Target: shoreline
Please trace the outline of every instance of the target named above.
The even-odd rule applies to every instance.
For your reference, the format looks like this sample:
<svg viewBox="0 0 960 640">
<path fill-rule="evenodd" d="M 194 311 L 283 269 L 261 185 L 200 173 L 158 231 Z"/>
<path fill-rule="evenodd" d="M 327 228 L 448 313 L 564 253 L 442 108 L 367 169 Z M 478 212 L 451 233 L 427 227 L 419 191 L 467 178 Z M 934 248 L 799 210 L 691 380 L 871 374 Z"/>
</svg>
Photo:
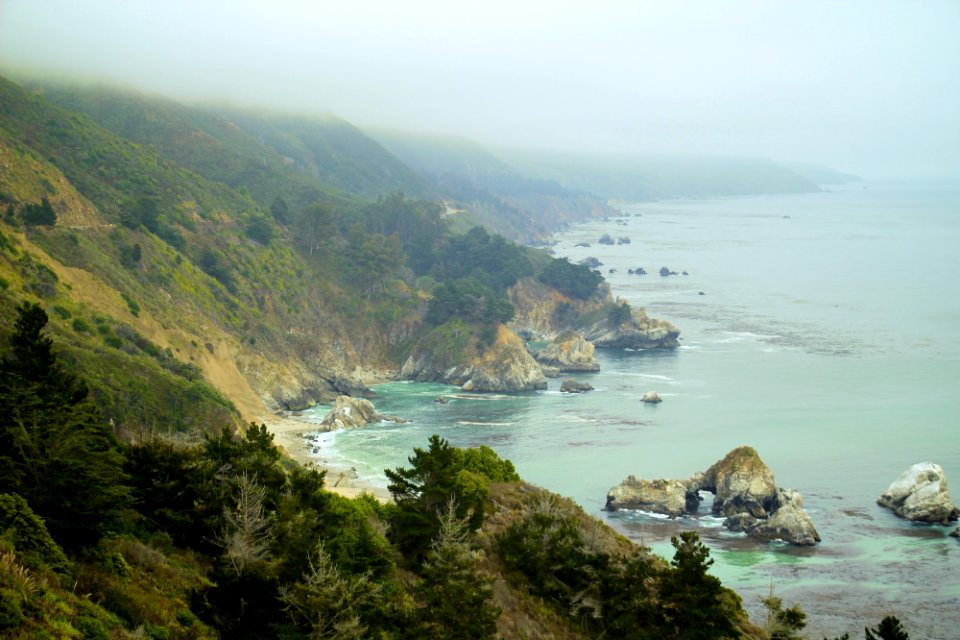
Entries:
<svg viewBox="0 0 960 640">
<path fill-rule="evenodd" d="M 347 498 L 355 498 L 364 493 L 370 494 L 381 503 L 392 503 L 392 497 L 386 488 L 357 478 L 354 468 L 349 464 L 332 456 L 321 458 L 314 454 L 310 444 L 303 436 L 307 433 L 321 431 L 320 426 L 285 416 L 272 415 L 260 418 L 257 422 L 265 424 L 274 437 L 274 442 L 284 454 L 299 464 L 305 466 L 312 465 L 326 472 L 324 488 L 331 492 Z"/>
</svg>

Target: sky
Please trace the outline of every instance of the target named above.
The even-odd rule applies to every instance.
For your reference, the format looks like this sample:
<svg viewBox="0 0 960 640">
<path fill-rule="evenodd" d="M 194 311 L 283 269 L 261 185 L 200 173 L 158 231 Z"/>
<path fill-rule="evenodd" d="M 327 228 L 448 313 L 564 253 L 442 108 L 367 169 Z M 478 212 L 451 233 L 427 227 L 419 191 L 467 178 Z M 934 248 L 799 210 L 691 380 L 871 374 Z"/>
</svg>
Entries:
<svg viewBox="0 0 960 640">
<path fill-rule="evenodd" d="M 21 75 L 25 72 L 123 84 L 186 102 L 222 102 L 303 112 L 334 113 L 360 126 L 466 136 L 487 145 L 590 152 L 749 155 L 784 161 L 816 162 L 867 176 L 960 175 L 960 0 L 648 1 L 567 1 L 277 0 L 0 0 L 0 72 Z"/>
</svg>

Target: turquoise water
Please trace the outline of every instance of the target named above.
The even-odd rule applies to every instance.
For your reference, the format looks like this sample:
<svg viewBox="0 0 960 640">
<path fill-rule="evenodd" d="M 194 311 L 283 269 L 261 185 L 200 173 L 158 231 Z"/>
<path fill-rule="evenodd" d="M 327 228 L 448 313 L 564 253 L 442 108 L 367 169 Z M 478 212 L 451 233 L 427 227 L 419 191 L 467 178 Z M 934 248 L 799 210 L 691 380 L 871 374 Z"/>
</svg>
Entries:
<svg viewBox="0 0 960 640">
<path fill-rule="evenodd" d="M 878 507 L 874 500 L 898 474 L 915 462 L 931 459 L 943 466 L 960 499 L 960 295 L 960 185 L 871 185 L 826 193 L 623 205 L 626 217 L 581 225 L 557 237 L 556 253 L 576 259 L 595 255 L 615 294 L 682 328 L 681 348 L 668 352 L 601 352 L 601 372 L 574 376 L 595 386 L 595 392 L 579 395 L 560 394 L 555 380 L 545 392 L 497 396 L 464 394 L 442 385 L 395 383 L 378 386 L 377 410 L 412 420 L 316 437 L 320 454 L 348 458 L 367 479 L 384 484 L 382 468 L 404 465 L 414 446 L 424 446 L 429 435 L 437 432 L 459 447 L 486 444 L 512 460 L 525 479 L 566 495 L 625 534 L 670 557 L 669 535 L 695 528 L 712 548 L 715 575 L 739 591 L 754 616 L 771 582 L 788 604 L 798 603 L 810 613 L 809 636 L 862 635 L 862 627 L 892 612 L 904 620 L 913 637 L 960 638 L 960 541 L 946 537 L 947 528 L 910 525 Z M 724 530 L 717 519 L 706 516 L 672 521 L 638 514 L 601 512 L 607 490 L 627 476 L 683 478 L 703 469 L 740 444 L 753 445 L 775 473 L 777 484 L 800 491 L 824 541 L 813 550 L 761 544 Z M 632 238 L 629 245 L 596 245 L 602 233 Z M 638 401 L 647 390 L 657 390 L 665 401 L 654 407 Z M 656 275 L 661 265 L 690 274 L 666 278 Z M 627 269 L 641 266 L 651 275 L 628 275 Z M 440 394 L 451 399 L 446 405 L 432 402 Z"/>
</svg>

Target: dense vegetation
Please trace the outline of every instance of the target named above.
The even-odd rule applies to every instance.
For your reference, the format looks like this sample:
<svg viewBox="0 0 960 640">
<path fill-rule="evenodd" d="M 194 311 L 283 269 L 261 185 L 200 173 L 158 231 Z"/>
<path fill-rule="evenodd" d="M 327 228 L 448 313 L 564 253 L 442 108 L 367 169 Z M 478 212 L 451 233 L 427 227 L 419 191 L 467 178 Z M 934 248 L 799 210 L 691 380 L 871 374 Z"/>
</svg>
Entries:
<svg viewBox="0 0 960 640">
<path fill-rule="evenodd" d="M 37 304 L 22 304 L 0 374 L 3 468 L 0 490 L 0 586 L 4 595 L 0 626 L 6 637 L 112 637 L 124 629 L 155 638 L 317 638 L 493 638 L 501 610 L 493 603 L 492 576 L 482 570 L 477 553 L 492 484 L 520 482 L 512 466 L 487 448 L 457 450 L 436 436 L 410 459 L 411 467 L 388 471 L 395 503 L 384 507 L 368 496 L 349 501 L 323 490 L 324 473 L 285 463 L 265 427 L 252 425 L 240 436 L 227 429 L 189 447 L 154 438 L 126 446 L 113 439 L 101 415 L 89 402 L 84 384 L 63 371 L 45 334 L 46 314 Z M 561 544 L 524 551 L 521 527 L 545 526 L 538 522 L 516 525 L 485 552 L 503 555 L 506 565 L 531 574 L 533 587 L 563 609 L 579 600 L 593 567 L 604 569 L 609 559 L 585 555 L 577 528 L 565 527 Z M 739 616 L 735 601 L 706 573 L 705 553 L 692 538 L 679 547 L 675 570 L 662 567 L 639 549 L 632 558 L 643 565 L 630 574 L 611 573 L 609 595 L 638 584 L 647 607 L 671 620 L 671 637 L 682 637 L 687 624 L 653 596 L 635 571 L 671 577 L 660 586 L 677 583 L 689 599 L 694 582 L 710 585 L 694 603 L 698 623 L 716 624 L 715 638 L 732 632 Z M 528 566 L 531 561 L 551 572 L 558 563 L 573 572 L 561 592 Z M 627 633 L 647 618 L 613 624 Z M 629 616 L 634 604 L 628 597 L 616 615 Z"/>
</svg>

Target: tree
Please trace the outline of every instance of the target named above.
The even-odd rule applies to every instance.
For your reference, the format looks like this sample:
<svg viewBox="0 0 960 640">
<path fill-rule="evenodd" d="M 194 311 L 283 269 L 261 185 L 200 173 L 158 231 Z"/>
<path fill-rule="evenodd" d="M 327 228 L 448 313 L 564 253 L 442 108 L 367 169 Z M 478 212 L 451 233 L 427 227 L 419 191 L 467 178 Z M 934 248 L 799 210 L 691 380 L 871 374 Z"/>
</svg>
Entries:
<svg viewBox="0 0 960 640">
<path fill-rule="evenodd" d="M 448 638 L 460 638 L 466 640 L 496 638 L 496 622 L 501 610 L 492 604 L 492 580 L 481 574 L 477 565 L 477 559 L 470 546 L 468 524 L 456 516 L 456 503 L 451 499 L 441 514 L 438 536 L 433 542 L 421 570 L 421 578 L 414 591 L 420 606 L 416 626 L 416 637 L 428 640 L 444 640 Z"/>
<path fill-rule="evenodd" d="M 733 623 L 735 613 L 724 600 L 724 591 L 719 579 L 707 573 L 713 562 L 709 557 L 709 549 L 701 543 L 698 535 L 694 532 L 682 532 L 679 538 L 673 535 L 671 542 L 675 549 L 675 554 L 671 564 L 671 569 L 660 574 L 659 589 L 666 619 L 665 636 L 685 640 L 707 640 L 740 636 Z"/>
<path fill-rule="evenodd" d="M 865 628 L 865 640 L 909 640 L 908 634 L 902 627 L 900 621 L 896 617 L 888 615 L 884 617 L 876 629 Z"/>
<path fill-rule="evenodd" d="M 769 595 L 761 600 L 767 611 L 767 617 L 763 628 L 766 636 L 769 640 L 801 640 L 802 636 L 797 634 L 806 626 L 806 614 L 797 605 L 783 610 L 782 599 L 774 595 L 773 585 L 771 584 Z"/>
<path fill-rule="evenodd" d="M 540 281 L 573 298 L 582 299 L 588 299 L 596 292 L 598 287 L 603 280 L 602 276 L 585 265 L 575 265 L 564 259 L 552 259 L 539 276 Z"/>
<path fill-rule="evenodd" d="M 284 225 L 288 224 L 290 216 L 288 204 L 285 199 L 280 196 L 277 196 L 271 205 L 270 210 L 272 216 L 279 224 Z"/>
<path fill-rule="evenodd" d="M 0 364 L 0 428 L 0 491 L 19 494 L 45 522 L 52 536 L 64 547 L 76 548 L 94 544 L 101 536 L 121 528 L 130 503 L 129 489 L 125 485 L 120 446 L 96 407 L 87 398 L 87 386 L 60 366 L 52 350 L 52 341 L 42 333 L 48 321 L 47 313 L 37 304 L 25 302 L 19 306 L 14 332 L 10 339 L 11 349 Z"/>
<path fill-rule="evenodd" d="M 506 299 L 496 294 L 488 287 L 472 279 L 446 282 L 436 287 L 426 315 L 426 320 L 432 324 L 439 325 L 453 318 L 459 318 L 469 322 L 480 322 L 488 324 L 506 323 L 513 318 L 515 311 L 513 305 Z"/>
<path fill-rule="evenodd" d="M 46 196 L 44 196 L 39 204 L 25 204 L 21 213 L 21 217 L 25 225 L 30 226 L 52 226 L 56 224 L 57 216 Z"/>
<path fill-rule="evenodd" d="M 224 525 L 220 540 L 226 558 L 239 577 L 250 563 L 266 560 L 273 539 L 273 523 L 264 511 L 264 499 L 266 492 L 264 488 L 257 485 L 254 479 L 245 473 L 238 476 L 236 480 L 235 504 L 230 508 L 224 510 Z"/>
<path fill-rule="evenodd" d="M 398 238 L 394 236 L 385 236 L 379 233 L 369 234 L 358 224 L 351 227 L 348 236 L 353 278 L 368 298 L 377 290 L 385 289 L 387 279 L 392 275 L 396 275 L 403 263 L 404 259 Z"/>
<path fill-rule="evenodd" d="M 441 523 L 439 514 L 446 506 L 451 498 L 456 501 L 456 517 L 467 520 L 472 530 L 482 526 L 484 511 L 483 504 L 488 492 L 486 476 L 464 468 L 455 448 L 437 435 L 431 435 L 427 451 L 415 447 L 413 456 L 408 459 L 412 468 L 386 469 L 385 473 L 390 483 L 387 488 L 393 496 L 397 509 L 392 518 L 390 534 L 395 543 L 417 561 L 424 557 L 432 540 L 439 534 Z"/>
<path fill-rule="evenodd" d="M 259 214 L 255 214 L 246 222 L 246 233 L 248 237 L 260 244 L 266 246 L 274 238 L 274 230 L 270 221 L 266 216 Z"/>
<path fill-rule="evenodd" d="M 361 622 L 360 610 L 380 595 L 379 587 L 365 576 L 349 576 L 342 573 L 327 554 L 322 544 L 318 544 L 313 557 L 309 563 L 309 571 L 305 579 L 281 590 L 280 598 L 286 612 L 294 623 L 310 628 L 310 638 L 336 640 L 353 640 L 366 637 L 366 626 Z"/>
<path fill-rule="evenodd" d="M 631 318 L 632 312 L 629 303 L 623 302 L 613 306 L 608 312 L 608 322 L 613 327 L 618 327 Z"/>
<path fill-rule="evenodd" d="M 302 210 L 296 221 L 295 237 L 300 245 L 307 251 L 308 255 L 313 256 L 314 252 L 329 244 L 330 240 L 340 235 L 337 226 L 338 218 L 336 212 L 331 205 L 317 200 Z"/>
</svg>

